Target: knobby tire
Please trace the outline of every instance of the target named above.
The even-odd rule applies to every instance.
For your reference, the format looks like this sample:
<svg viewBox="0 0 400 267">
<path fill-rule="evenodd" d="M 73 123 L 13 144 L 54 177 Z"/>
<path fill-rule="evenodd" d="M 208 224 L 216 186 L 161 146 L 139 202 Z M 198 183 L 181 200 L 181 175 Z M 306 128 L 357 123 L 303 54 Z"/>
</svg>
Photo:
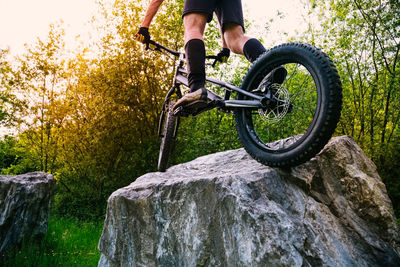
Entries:
<svg viewBox="0 0 400 267">
<path fill-rule="evenodd" d="M 168 106 L 167 110 L 165 112 L 164 125 L 161 142 L 158 163 L 158 170 L 161 172 L 165 172 L 168 164 L 168 160 L 172 150 L 174 141 L 174 133 L 176 129 L 176 127 L 177 117 L 173 115 L 172 108 L 175 103 L 171 101 Z"/>
<path fill-rule="evenodd" d="M 302 163 L 313 157 L 322 149 L 332 136 L 340 117 L 342 102 L 342 92 L 340 78 L 332 61 L 322 52 L 311 45 L 298 43 L 289 43 L 272 48 L 257 59 L 249 69 L 241 85 L 242 89 L 256 92 L 266 84 L 265 77 L 274 69 L 283 65 L 288 71 L 285 82 L 276 86 L 275 95 L 283 104 L 275 109 L 254 111 L 247 109 L 236 109 L 235 114 L 236 128 L 240 141 L 247 152 L 255 159 L 265 165 L 276 167 L 294 166 Z M 236 99 L 242 100 L 249 99 L 239 94 Z"/>
</svg>

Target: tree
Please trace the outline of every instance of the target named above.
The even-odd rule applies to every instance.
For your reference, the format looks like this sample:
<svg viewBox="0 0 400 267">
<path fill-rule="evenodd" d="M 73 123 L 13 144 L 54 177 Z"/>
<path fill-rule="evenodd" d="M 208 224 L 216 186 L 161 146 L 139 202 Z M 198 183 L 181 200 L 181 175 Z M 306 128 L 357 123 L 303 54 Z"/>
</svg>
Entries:
<svg viewBox="0 0 400 267">
<path fill-rule="evenodd" d="M 63 39 L 64 32 L 60 26 L 51 25 L 47 41 L 39 39 L 33 46 L 27 46 L 27 52 L 23 56 L 18 58 L 19 64 L 18 74 L 20 78 L 17 85 L 22 88 L 28 107 L 26 110 L 25 119 L 26 130 L 24 130 L 23 137 L 25 141 L 30 149 L 33 160 L 39 162 L 39 170 L 52 173 L 55 169 L 55 165 L 57 154 L 57 136 L 55 132 L 63 122 L 65 114 L 60 114 L 56 109 L 65 89 L 64 84 L 64 67 L 65 61 L 63 53 L 65 45 Z"/>
<path fill-rule="evenodd" d="M 383 176 L 385 183 L 395 186 L 387 188 L 395 204 L 400 202 L 400 198 L 394 199 L 393 197 L 400 192 L 399 183 L 392 184 L 396 178 L 392 175 L 399 169 L 398 152 L 400 148 L 399 144 L 400 102 L 400 54 L 400 2 L 392 0 L 346 0 L 342 1 L 334 0 L 327 2 L 318 0 L 310 2 L 312 7 L 311 12 L 318 14 L 322 26 L 320 32 L 312 31 L 311 41 L 324 48 L 334 60 L 338 67 L 343 86 L 344 98 L 343 111 L 337 133 L 351 135 L 356 140 L 367 154 L 374 160 Z"/>
<path fill-rule="evenodd" d="M 8 50 L 4 50 L 0 49 L 0 125 L 5 126 L 12 126 L 18 123 L 18 113 L 22 111 L 24 106 L 23 103 L 16 95 L 17 88 L 16 87 L 16 82 L 18 78 L 16 74 L 7 58 L 8 54 Z"/>
<path fill-rule="evenodd" d="M 326 16 L 319 16 L 324 20 L 322 31 L 314 40 L 324 47 L 334 58 L 339 67 L 345 94 L 345 100 L 343 116 L 339 129 L 341 133 L 352 135 L 374 160 L 382 160 L 381 155 L 386 155 L 388 151 L 392 149 L 391 145 L 396 136 L 396 130 L 399 124 L 400 114 L 400 95 L 396 89 L 399 85 L 400 67 L 399 63 L 400 41 L 399 37 L 400 27 L 399 17 L 400 5 L 398 1 L 373 1 L 348 0 L 344 1 L 332 1 L 328 4 L 322 1 L 310 1 L 320 7 L 319 11 Z"/>
<path fill-rule="evenodd" d="M 141 174 L 155 169 L 158 150 L 157 123 L 165 92 L 170 87 L 174 62 L 172 58 L 144 50 L 142 45 L 135 41 L 135 36 L 143 11 L 141 2 L 116 1 L 110 6 L 101 5 L 100 10 L 99 27 L 104 35 L 95 47 L 89 47 L 85 50 L 97 51 L 96 58 L 89 58 L 84 50 L 68 62 L 66 72 L 66 88 L 63 96 L 54 111 L 66 115 L 57 133 L 58 139 L 57 173 L 58 181 L 63 184 L 62 191 L 55 200 L 60 210 L 67 209 L 81 217 L 85 217 L 89 209 L 94 216 L 104 215 L 105 200 L 113 190 L 128 184 Z M 181 21 L 178 10 L 183 2 L 177 3 L 166 3 L 155 20 L 152 35 L 164 44 L 176 49 L 183 45 L 182 31 L 171 30 L 167 33 L 164 28 L 175 28 Z"/>
</svg>

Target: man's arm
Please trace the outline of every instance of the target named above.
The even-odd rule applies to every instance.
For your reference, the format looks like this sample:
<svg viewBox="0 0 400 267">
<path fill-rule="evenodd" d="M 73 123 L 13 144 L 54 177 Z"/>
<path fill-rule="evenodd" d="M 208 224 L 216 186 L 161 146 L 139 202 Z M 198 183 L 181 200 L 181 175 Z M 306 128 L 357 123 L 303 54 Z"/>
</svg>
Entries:
<svg viewBox="0 0 400 267">
<path fill-rule="evenodd" d="M 141 27 L 149 28 L 150 25 L 152 20 L 156 14 L 159 8 L 163 2 L 165 0 L 151 0 L 151 1 L 146 12 L 145 16 L 141 25 Z"/>
</svg>

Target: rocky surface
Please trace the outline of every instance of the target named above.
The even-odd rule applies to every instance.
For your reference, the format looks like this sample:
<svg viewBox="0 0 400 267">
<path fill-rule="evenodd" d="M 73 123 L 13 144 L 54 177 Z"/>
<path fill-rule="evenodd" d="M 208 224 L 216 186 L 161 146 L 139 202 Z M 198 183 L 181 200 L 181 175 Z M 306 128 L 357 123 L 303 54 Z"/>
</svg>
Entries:
<svg viewBox="0 0 400 267">
<path fill-rule="evenodd" d="M 98 266 L 400 266 L 400 244 L 399 231 L 391 203 L 373 162 L 369 160 L 352 139 L 346 136 L 333 138 L 323 151 L 309 162 L 291 169 L 282 169 L 266 167 L 251 159 L 243 149 L 219 153 L 202 157 L 188 163 L 172 167 L 164 173 L 149 173 L 139 178 L 130 185 L 115 192 L 109 198 L 106 218 L 99 246 L 102 253 Z"/>
<path fill-rule="evenodd" d="M 19 243 L 23 239 L 36 238 L 42 236 L 46 233 L 52 195 L 56 184 L 56 182 L 52 175 L 38 172 L 15 176 L 0 176 L 0 253 L 10 246 Z"/>
</svg>

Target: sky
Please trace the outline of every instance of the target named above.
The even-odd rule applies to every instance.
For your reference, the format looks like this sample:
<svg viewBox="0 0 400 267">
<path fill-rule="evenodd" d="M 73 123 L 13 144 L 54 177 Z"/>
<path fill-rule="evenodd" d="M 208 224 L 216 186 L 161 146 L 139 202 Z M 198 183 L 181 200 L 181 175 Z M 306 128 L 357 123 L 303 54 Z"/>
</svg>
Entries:
<svg viewBox="0 0 400 267">
<path fill-rule="evenodd" d="M 84 35 L 88 33 L 90 29 L 88 22 L 96 10 L 95 0 L 0 0 L 0 48 L 10 47 L 11 53 L 18 53 L 22 51 L 25 43 L 32 43 L 39 37 L 43 38 L 46 37 L 51 23 L 57 23 L 63 20 L 66 28 L 67 36 L 72 43 L 75 35 L 80 34 Z"/>
<path fill-rule="evenodd" d="M 66 39 L 67 45 L 74 46 L 75 35 L 80 35 L 84 40 L 90 33 L 91 29 L 88 22 L 96 11 L 96 0 L 0 0 L 0 48 L 10 48 L 12 54 L 18 54 L 24 51 L 24 43 L 33 43 L 38 37 L 42 38 L 46 37 L 51 23 L 57 23 L 62 19 L 66 30 Z M 263 37 L 280 40 L 279 33 L 285 31 L 291 33 L 296 29 L 300 28 L 299 23 L 301 15 L 301 5 L 299 0 L 282 0 L 278 1 L 266 0 L 242 0 L 244 7 L 244 16 L 251 21 L 253 25 L 263 27 L 270 18 L 274 18 L 276 22 L 271 30 L 270 36 Z M 284 19 L 277 20 L 277 10 L 280 10 L 285 15 Z"/>
</svg>

